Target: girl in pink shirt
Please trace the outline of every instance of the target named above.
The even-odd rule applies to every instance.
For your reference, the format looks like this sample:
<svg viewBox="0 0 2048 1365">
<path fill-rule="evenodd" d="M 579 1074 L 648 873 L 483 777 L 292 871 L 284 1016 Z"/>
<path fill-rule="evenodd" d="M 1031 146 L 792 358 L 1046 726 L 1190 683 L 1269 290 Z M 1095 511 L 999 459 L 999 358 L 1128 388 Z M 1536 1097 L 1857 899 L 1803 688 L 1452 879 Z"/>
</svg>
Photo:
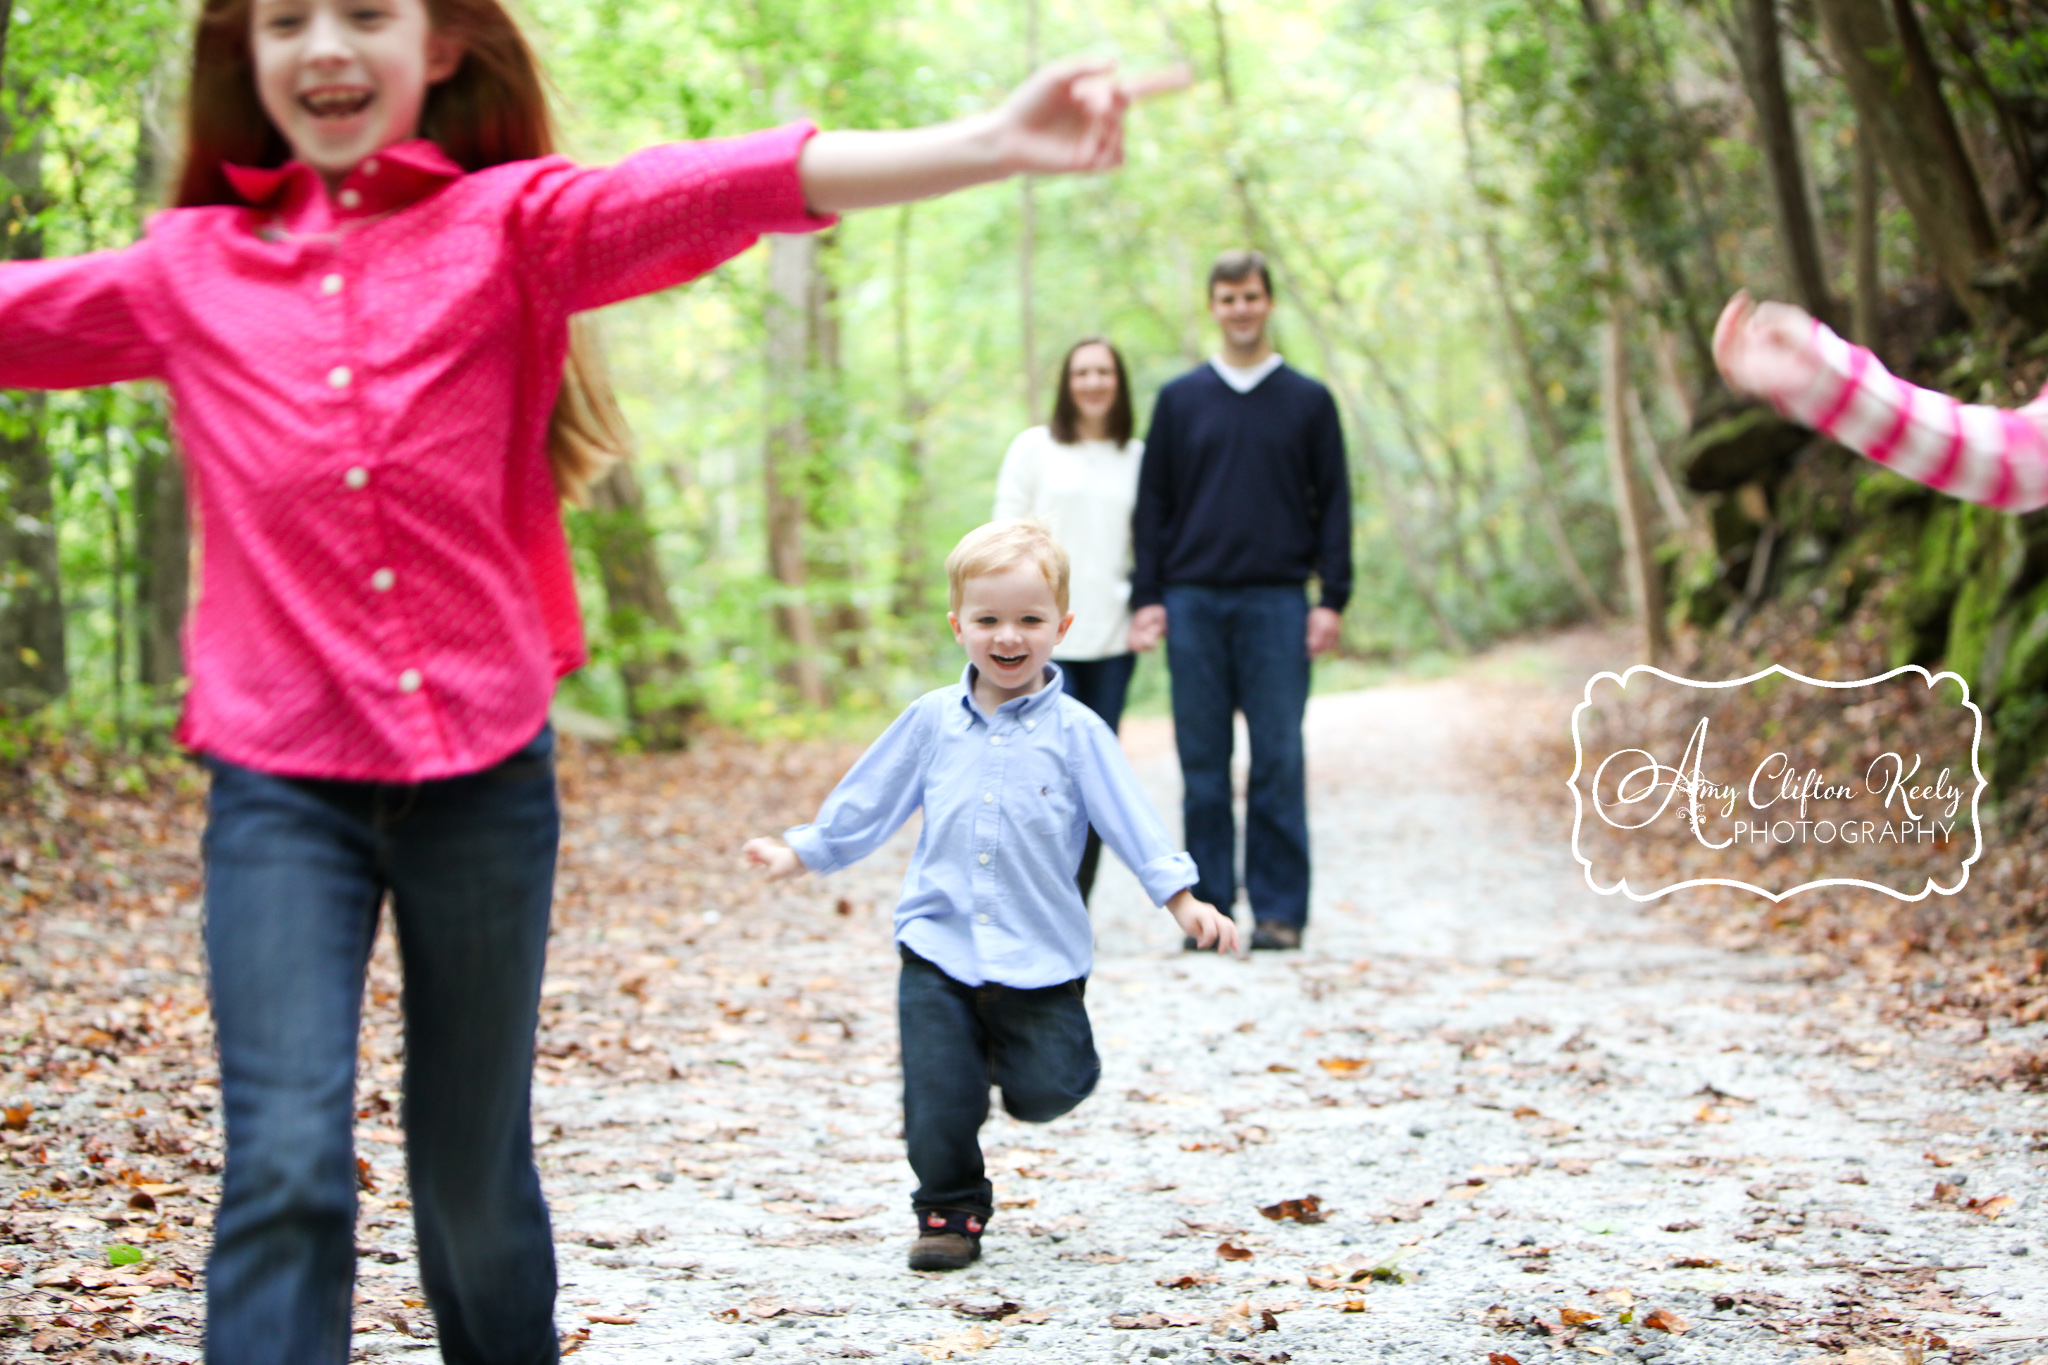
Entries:
<svg viewBox="0 0 2048 1365">
<path fill-rule="evenodd" d="M 349 1350 L 356 1175 L 350 1138 L 362 976 L 383 897 L 390 896 L 405 969 L 405 1128 L 422 1278 L 448 1362 L 531 1365 L 556 1359 L 552 1238 L 529 1143 L 531 1061 L 558 828 L 547 707 L 556 679 L 585 660 L 559 506 L 625 446 L 618 414 L 570 324 L 574 314 L 692 279 L 770 233 L 814 230 L 840 211 L 924 197 L 1015 173 L 1103 169 L 1120 163 L 1122 114 L 1141 89 L 1097 63 L 1047 67 L 991 114 L 912 132 L 819 132 L 805 124 L 730 140 L 656 147 L 602 169 L 553 156 L 548 115 L 532 54 L 497 0 L 204 0 L 194 44 L 187 151 L 176 203 L 129 249 L 0 267 L 0 386 L 62 388 L 154 377 L 170 386 L 205 556 L 186 642 L 191 681 L 180 736 L 211 768 L 205 934 L 221 1064 L 228 1158 L 208 1274 L 209 1362 L 339 1365 Z"/>
<path fill-rule="evenodd" d="M 2010 511 L 2025 513 L 2048 504 L 2048 390 L 2017 410 L 1967 404 L 1894 377 L 1869 349 L 1849 343 L 1802 309 L 1782 303 L 1756 303 L 1743 291 L 1730 300 L 1717 325 L 1713 346 L 1718 367 L 1733 390 L 1771 401 L 1781 412 L 1909 478 L 1959 498 Z"/>
</svg>

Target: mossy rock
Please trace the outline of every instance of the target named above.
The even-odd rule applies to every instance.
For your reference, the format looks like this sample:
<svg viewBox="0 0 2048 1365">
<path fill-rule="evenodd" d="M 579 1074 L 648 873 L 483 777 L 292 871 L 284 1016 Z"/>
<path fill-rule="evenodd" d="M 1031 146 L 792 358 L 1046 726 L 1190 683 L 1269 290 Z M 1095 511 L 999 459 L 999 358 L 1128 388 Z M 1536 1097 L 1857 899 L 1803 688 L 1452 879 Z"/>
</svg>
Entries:
<svg viewBox="0 0 2048 1365">
<path fill-rule="evenodd" d="M 1697 427 L 1688 437 L 1679 455 L 1685 485 L 1695 493 L 1725 492 L 1754 481 L 1773 481 L 1787 470 L 1798 452 L 1815 438 L 1809 429 L 1782 417 L 1772 409 L 1761 405 L 1745 408 Z"/>
<path fill-rule="evenodd" d="M 2035 588 L 2009 607 L 2005 614 L 2012 625 L 1996 685 L 1998 695 L 2007 698 L 2048 689 L 2048 583 Z"/>
</svg>

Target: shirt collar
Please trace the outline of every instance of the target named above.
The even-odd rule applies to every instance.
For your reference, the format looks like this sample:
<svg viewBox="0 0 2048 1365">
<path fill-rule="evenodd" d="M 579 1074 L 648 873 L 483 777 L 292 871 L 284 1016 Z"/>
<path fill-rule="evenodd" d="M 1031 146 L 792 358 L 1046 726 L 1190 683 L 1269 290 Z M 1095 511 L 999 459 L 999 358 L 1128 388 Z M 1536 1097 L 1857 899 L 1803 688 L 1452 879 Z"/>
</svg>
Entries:
<svg viewBox="0 0 2048 1365">
<path fill-rule="evenodd" d="M 1261 381 L 1284 363 L 1283 357 L 1274 351 L 1255 367 L 1241 367 L 1230 365 L 1219 356 L 1211 356 L 1210 363 L 1217 374 L 1232 388 L 1240 393 L 1247 393 L 1257 386 Z"/>
<path fill-rule="evenodd" d="M 330 201 L 319 174 L 297 159 L 277 168 L 259 168 L 223 163 L 223 172 L 235 191 L 254 208 L 270 210 L 290 220 L 314 213 L 339 221 L 372 216 L 408 207 L 465 173 L 432 140 L 418 138 L 392 145 L 365 159 L 349 172 Z"/>
<path fill-rule="evenodd" d="M 1064 689 L 1064 675 L 1057 663 L 1048 662 L 1045 671 L 1045 684 L 1037 691 L 1025 697 L 1010 700 L 997 709 L 997 716 L 1008 714 L 1014 717 L 1022 717 L 1051 704 Z M 987 722 L 990 718 L 983 714 L 974 700 L 973 689 L 977 671 L 971 662 L 964 667 L 961 682 L 960 703 L 972 721 Z"/>
</svg>

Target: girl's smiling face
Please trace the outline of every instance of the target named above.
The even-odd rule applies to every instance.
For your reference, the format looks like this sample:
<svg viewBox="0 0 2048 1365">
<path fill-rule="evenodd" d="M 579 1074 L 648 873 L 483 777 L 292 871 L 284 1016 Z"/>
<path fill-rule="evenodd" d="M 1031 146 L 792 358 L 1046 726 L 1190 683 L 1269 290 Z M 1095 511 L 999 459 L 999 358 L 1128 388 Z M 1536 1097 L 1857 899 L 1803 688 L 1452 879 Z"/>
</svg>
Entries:
<svg viewBox="0 0 2048 1365">
<path fill-rule="evenodd" d="M 258 0 L 252 8 L 251 48 L 260 103 L 299 159 L 322 175 L 332 188 L 362 160 L 385 147 L 416 136 L 428 87 L 454 74 L 462 59 L 461 44 L 433 30 L 424 0 Z"/>
<path fill-rule="evenodd" d="M 1044 668 L 1073 618 L 1059 609 L 1045 572 L 1035 559 L 1026 558 L 998 571 L 970 577 L 963 583 L 960 608 L 948 616 L 956 637 L 977 670 L 976 697 L 990 710 L 1010 700 L 1037 692 L 1043 685 Z"/>
</svg>

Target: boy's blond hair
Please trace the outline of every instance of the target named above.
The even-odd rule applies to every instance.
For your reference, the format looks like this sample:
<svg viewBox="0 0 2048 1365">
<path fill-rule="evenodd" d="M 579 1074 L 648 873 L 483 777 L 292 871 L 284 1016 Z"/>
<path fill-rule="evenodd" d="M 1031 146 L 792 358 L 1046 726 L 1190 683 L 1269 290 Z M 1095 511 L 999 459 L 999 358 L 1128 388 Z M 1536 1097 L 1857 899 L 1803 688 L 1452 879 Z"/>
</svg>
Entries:
<svg viewBox="0 0 2048 1365">
<path fill-rule="evenodd" d="M 1053 536 L 1045 523 L 1035 517 L 991 522 L 966 534 L 948 556 L 945 565 L 949 583 L 950 611 L 959 612 L 967 579 L 1002 571 L 1028 559 L 1043 572 L 1062 617 L 1068 613 L 1070 568 L 1069 555 Z"/>
</svg>

